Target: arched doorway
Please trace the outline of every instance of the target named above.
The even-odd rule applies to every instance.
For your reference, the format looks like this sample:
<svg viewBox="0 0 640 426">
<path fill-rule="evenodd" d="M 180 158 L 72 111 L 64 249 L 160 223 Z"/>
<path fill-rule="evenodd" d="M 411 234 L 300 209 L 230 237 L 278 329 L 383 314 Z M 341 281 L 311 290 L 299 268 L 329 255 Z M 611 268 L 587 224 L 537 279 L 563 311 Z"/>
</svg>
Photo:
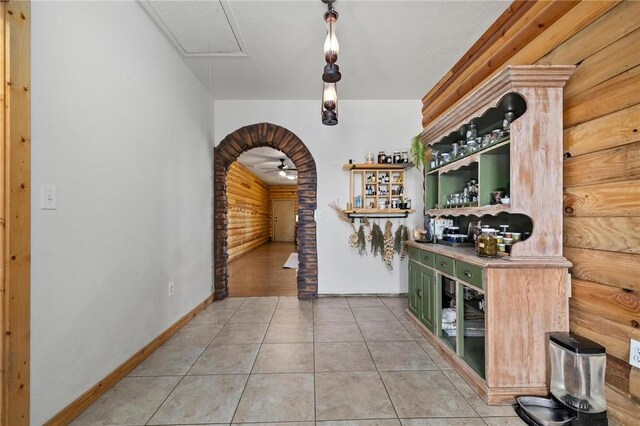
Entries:
<svg viewBox="0 0 640 426">
<path fill-rule="evenodd" d="M 292 160 L 298 171 L 298 235 L 299 241 L 298 256 L 299 266 L 297 278 L 298 298 L 315 298 L 317 294 L 317 267 L 316 224 L 314 218 L 314 212 L 317 206 L 317 175 L 315 162 L 310 152 L 301 140 L 293 133 L 285 128 L 269 123 L 260 123 L 243 127 L 226 136 L 214 150 L 214 263 L 215 297 L 217 301 L 228 296 L 227 245 L 227 207 L 226 186 L 228 169 L 241 153 L 250 149 L 260 147 L 270 147 L 281 151 Z"/>
</svg>

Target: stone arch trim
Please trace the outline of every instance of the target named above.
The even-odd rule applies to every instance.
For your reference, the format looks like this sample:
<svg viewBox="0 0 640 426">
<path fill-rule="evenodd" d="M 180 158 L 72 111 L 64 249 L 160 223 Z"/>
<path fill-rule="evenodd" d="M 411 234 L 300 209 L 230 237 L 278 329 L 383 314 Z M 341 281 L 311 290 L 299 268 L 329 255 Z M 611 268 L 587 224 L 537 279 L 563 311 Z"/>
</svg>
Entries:
<svg viewBox="0 0 640 426">
<path fill-rule="evenodd" d="M 213 178 L 214 200 L 214 292 L 216 301 L 228 296 L 228 271 L 227 267 L 228 255 L 227 228 L 228 224 L 226 187 L 228 169 L 241 153 L 257 147 L 269 147 L 282 151 L 294 164 L 298 172 L 298 237 L 299 241 L 298 252 L 299 267 L 297 277 L 298 298 L 315 298 L 317 294 L 318 270 L 315 212 L 317 205 L 317 176 L 315 160 L 300 138 L 286 128 L 269 123 L 260 123 L 243 127 L 227 135 L 214 149 L 214 173 Z"/>
</svg>

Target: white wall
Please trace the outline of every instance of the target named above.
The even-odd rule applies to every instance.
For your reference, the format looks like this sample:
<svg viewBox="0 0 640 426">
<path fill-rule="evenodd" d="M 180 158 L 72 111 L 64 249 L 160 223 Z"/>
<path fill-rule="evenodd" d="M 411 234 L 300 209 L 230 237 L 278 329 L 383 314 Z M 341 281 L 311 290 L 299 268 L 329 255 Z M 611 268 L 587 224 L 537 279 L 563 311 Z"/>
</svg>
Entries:
<svg viewBox="0 0 640 426">
<path fill-rule="evenodd" d="M 196 80 L 173 47 L 137 2 L 33 2 L 32 51 L 32 282 L 31 423 L 41 425 L 211 294 L 211 177 L 207 90 Z M 56 211 L 40 210 L 40 184 L 56 184 L 58 198 Z M 175 281 L 175 297 L 167 298 L 167 282 Z"/>
<path fill-rule="evenodd" d="M 320 124 L 320 100 L 314 101 L 215 101 L 215 140 L 217 144 L 228 134 L 243 126 L 263 122 L 268 122 L 287 128 L 298 136 L 309 149 L 315 159 L 318 177 L 317 241 L 318 247 L 319 279 L 318 292 L 322 294 L 345 293 L 407 293 L 407 259 L 402 262 L 395 258 L 393 271 L 388 271 L 379 257 L 375 258 L 371 255 L 361 257 L 347 244 L 351 229 L 338 219 L 335 213 L 328 205 L 333 201 L 339 201 L 344 208 L 349 196 L 349 173 L 342 170 L 342 165 L 350 159 L 362 163 L 367 152 L 400 150 L 409 148 L 411 138 L 421 131 L 421 101 L 339 101 L 339 124 L 331 128 Z M 423 222 L 422 180 L 420 172 L 413 168 L 407 172 L 406 196 L 410 198 L 416 211 L 406 221 L 411 229 Z M 394 229 L 405 219 L 393 219 Z M 380 222 L 384 231 L 384 221 Z"/>
</svg>

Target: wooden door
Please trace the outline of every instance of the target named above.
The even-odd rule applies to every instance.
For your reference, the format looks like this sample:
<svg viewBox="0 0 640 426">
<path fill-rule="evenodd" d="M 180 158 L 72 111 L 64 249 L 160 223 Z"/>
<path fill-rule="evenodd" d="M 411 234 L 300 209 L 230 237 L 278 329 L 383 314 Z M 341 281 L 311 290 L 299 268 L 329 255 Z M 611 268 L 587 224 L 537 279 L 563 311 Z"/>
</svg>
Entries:
<svg viewBox="0 0 640 426">
<path fill-rule="evenodd" d="M 295 224 L 294 213 L 294 207 L 293 200 L 273 200 L 273 241 L 280 242 L 294 242 L 294 228 Z"/>
</svg>

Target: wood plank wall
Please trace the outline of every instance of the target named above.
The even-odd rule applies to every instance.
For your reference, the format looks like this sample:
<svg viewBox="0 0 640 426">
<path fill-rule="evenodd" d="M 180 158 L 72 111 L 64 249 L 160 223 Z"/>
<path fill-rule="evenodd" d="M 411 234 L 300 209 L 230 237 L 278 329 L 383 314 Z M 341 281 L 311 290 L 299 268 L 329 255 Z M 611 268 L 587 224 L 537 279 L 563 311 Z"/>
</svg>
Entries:
<svg viewBox="0 0 640 426">
<path fill-rule="evenodd" d="M 229 262 L 264 244 L 270 240 L 270 190 L 269 185 L 235 161 L 230 167 L 227 176 L 228 227 L 228 244 Z"/>
<path fill-rule="evenodd" d="M 567 157 L 564 168 L 564 254 L 572 263 L 572 296 L 570 300 L 570 326 L 572 331 L 598 342 L 607 348 L 607 399 L 611 424 L 630 425 L 635 423 L 640 412 L 640 370 L 628 364 L 630 338 L 640 339 L 640 47 L 640 1 L 568 2 L 514 2 L 482 38 L 423 99 L 423 124 L 431 122 L 455 105 L 466 93 L 508 65 L 547 64 L 573 64 L 578 67 L 565 88 L 564 122 L 564 147 Z"/>
<path fill-rule="evenodd" d="M 270 185 L 270 206 L 269 211 L 270 215 L 269 219 L 270 229 L 270 236 L 273 240 L 273 200 L 294 200 L 294 215 L 298 215 L 298 208 L 297 185 Z"/>
</svg>

